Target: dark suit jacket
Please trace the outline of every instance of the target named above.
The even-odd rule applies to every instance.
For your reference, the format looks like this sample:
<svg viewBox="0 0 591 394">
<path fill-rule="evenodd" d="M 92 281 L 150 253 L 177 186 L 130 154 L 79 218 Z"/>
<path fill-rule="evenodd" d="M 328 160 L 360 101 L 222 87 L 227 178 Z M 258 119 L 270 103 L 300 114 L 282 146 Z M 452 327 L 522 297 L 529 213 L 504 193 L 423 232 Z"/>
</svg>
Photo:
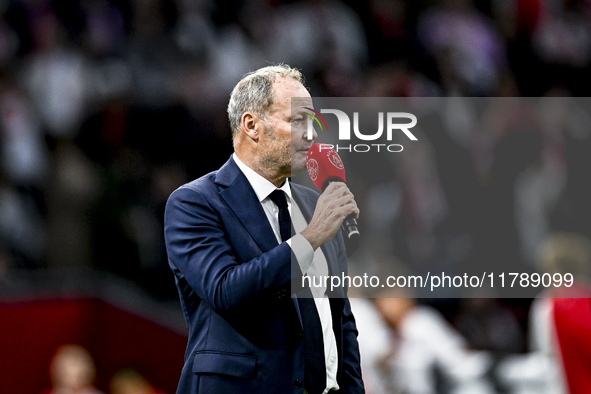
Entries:
<svg viewBox="0 0 591 394">
<path fill-rule="evenodd" d="M 304 376 L 304 348 L 302 342 L 302 329 L 297 301 L 293 297 L 290 282 L 301 283 L 302 272 L 287 243 L 278 243 L 257 196 L 244 175 L 231 158 L 219 170 L 184 185 L 171 194 L 165 211 L 165 236 L 170 266 L 174 273 L 190 335 L 177 394 L 303 393 Z M 364 393 L 360 368 L 356 326 L 344 288 L 335 290 L 330 301 L 339 357 L 338 374 L 339 393 Z M 346 256 L 341 231 L 336 237 L 322 246 L 331 274 L 346 273 Z M 307 220 L 312 216 L 319 194 L 303 186 L 292 184 L 292 193 Z"/>
</svg>

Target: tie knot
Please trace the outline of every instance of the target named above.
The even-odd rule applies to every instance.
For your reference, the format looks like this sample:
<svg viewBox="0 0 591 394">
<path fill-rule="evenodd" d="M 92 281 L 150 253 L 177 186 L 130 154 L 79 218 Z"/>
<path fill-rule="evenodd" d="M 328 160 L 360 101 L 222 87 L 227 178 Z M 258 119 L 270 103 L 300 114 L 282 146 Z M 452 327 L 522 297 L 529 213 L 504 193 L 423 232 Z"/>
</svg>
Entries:
<svg viewBox="0 0 591 394">
<path fill-rule="evenodd" d="M 272 201 L 277 205 L 279 209 L 282 209 L 287 208 L 287 201 L 286 196 L 284 191 L 277 189 L 276 189 L 269 196 Z"/>
</svg>

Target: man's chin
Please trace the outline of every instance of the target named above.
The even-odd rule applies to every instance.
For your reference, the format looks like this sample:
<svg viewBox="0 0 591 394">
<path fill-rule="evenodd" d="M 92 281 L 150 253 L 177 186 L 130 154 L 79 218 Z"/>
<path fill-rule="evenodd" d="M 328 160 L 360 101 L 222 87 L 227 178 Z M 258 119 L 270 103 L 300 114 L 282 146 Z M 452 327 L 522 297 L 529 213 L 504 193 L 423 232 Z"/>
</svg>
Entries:
<svg viewBox="0 0 591 394">
<path fill-rule="evenodd" d="M 296 158 L 292 158 L 291 165 L 291 176 L 299 175 L 301 173 L 306 170 L 306 162 L 305 158 L 295 157 Z"/>
</svg>

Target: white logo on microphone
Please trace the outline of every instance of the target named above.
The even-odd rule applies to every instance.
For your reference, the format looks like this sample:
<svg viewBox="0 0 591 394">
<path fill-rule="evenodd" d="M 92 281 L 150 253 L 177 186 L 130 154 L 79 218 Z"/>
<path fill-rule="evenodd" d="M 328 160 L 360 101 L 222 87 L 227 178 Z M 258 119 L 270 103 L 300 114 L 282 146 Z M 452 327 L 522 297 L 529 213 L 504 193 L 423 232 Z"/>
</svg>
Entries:
<svg viewBox="0 0 591 394">
<path fill-rule="evenodd" d="M 316 160 L 315 159 L 311 159 L 307 161 L 307 170 L 312 180 L 312 181 L 316 181 L 318 174 L 318 164 Z M 342 167 L 342 162 L 341 165 Z"/>
<path fill-rule="evenodd" d="M 329 160 L 336 168 L 340 170 L 344 169 L 344 166 L 340 158 L 336 153 L 335 151 L 331 150 L 330 149 L 327 156 Z"/>
</svg>

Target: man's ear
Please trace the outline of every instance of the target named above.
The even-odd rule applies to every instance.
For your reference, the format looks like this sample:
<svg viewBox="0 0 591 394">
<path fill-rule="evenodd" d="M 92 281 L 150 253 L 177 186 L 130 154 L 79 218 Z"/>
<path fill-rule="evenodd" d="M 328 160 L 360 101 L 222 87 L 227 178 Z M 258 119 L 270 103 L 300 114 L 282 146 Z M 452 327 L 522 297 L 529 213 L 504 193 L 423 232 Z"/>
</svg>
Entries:
<svg viewBox="0 0 591 394">
<path fill-rule="evenodd" d="M 244 133 L 250 137 L 253 141 L 258 142 L 259 138 L 258 129 L 260 127 L 258 124 L 260 120 L 257 115 L 250 112 L 245 112 L 241 118 L 241 128 Z"/>
</svg>

